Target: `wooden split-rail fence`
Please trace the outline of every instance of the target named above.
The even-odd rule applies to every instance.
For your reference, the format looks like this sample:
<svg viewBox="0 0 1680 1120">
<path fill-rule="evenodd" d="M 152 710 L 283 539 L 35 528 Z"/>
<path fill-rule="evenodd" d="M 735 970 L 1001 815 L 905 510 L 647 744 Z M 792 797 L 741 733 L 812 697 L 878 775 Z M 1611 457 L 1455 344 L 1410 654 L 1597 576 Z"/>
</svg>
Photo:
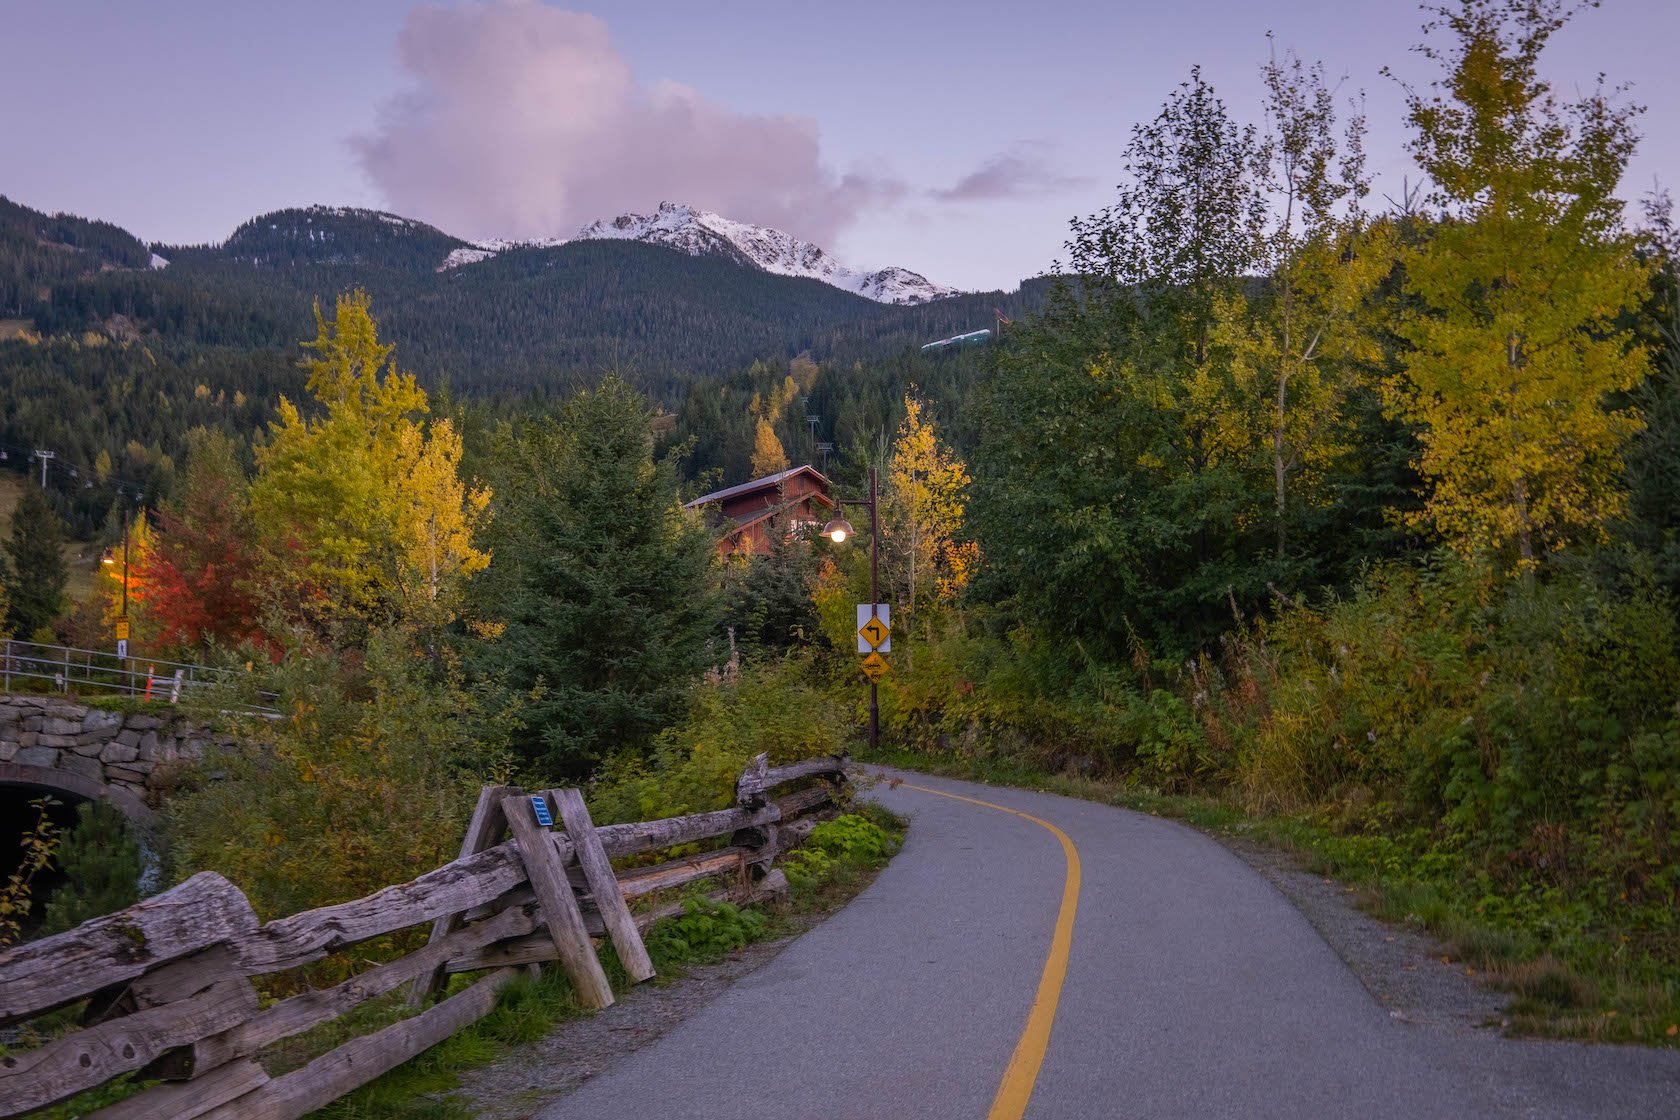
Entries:
<svg viewBox="0 0 1680 1120">
<path fill-rule="evenodd" d="M 292 1120 L 352 1091 L 488 1014 L 504 984 L 545 962 L 559 961 L 585 1007 L 602 1008 L 614 1001 L 592 939 L 609 938 L 630 978 L 639 982 L 655 974 L 640 934 L 653 922 L 682 912 L 682 900 L 647 906 L 657 893 L 712 879 L 710 898 L 748 904 L 786 891 L 786 878 L 773 862 L 840 802 L 845 787 L 844 759 L 831 757 L 771 768 L 762 755 L 740 776 L 734 808 L 667 819 L 596 827 L 577 789 L 557 789 L 531 795 L 510 787 L 486 787 L 481 793 L 458 860 L 364 898 L 260 924 L 244 893 L 217 873 L 202 872 L 164 893 L 70 931 L 0 952 L 0 1028 L 82 1003 L 80 1028 L 46 1043 L 0 1056 L 0 1117 L 19 1116 L 135 1071 L 161 1083 L 88 1115 L 85 1120 Z M 357 943 L 430 922 L 430 941 L 418 951 L 376 965 L 336 985 L 261 1005 L 251 979 L 309 965 Z M 418 1013 L 345 1043 L 291 1072 L 271 1077 L 259 1060 L 270 1046 L 345 1015 L 360 1003 L 405 987 Z M 725 838 L 723 847 L 649 866 L 617 871 L 609 861 Z M 481 973 L 470 986 L 434 1002 L 451 973 Z M 805 786 L 773 798 L 772 791 L 803 782 Z"/>
</svg>

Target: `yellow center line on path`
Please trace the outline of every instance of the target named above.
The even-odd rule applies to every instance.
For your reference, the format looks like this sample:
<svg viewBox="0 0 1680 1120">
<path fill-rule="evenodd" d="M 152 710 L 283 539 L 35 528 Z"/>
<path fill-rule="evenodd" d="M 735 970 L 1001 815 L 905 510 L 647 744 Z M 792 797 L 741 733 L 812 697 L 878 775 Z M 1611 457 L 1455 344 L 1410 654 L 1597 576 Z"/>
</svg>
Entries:
<svg viewBox="0 0 1680 1120">
<path fill-rule="evenodd" d="M 1049 951 L 1029 1016 L 987 1115 L 987 1120 L 1022 1120 L 1047 1050 L 1067 969 L 1081 882 L 1081 863 L 1073 841 L 1058 827 L 1036 816 L 990 802 L 903 782 L 904 788 L 957 800 L 1011 814 L 1040 825 L 1056 836 L 1062 847 L 1066 862 L 1066 875 L 1061 903 Z"/>
</svg>

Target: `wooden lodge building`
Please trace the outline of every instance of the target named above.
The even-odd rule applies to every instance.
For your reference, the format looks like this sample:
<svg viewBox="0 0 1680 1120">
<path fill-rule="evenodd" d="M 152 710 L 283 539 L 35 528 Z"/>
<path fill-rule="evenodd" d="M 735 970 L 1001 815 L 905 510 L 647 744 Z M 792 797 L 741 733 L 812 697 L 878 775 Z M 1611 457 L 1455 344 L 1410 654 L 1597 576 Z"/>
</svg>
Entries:
<svg viewBox="0 0 1680 1120">
<path fill-rule="evenodd" d="M 777 534 L 783 535 L 807 528 L 818 529 L 831 518 L 835 503 L 830 497 L 831 481 L 811 466 L 803 465 L 704 495 L 686 504 L 685 509 L 704 509 L 717 520 L 721 534 L 717 547 L 720 557 L 740 553 L 760 556 L 769 552 Z"/>
</svg>

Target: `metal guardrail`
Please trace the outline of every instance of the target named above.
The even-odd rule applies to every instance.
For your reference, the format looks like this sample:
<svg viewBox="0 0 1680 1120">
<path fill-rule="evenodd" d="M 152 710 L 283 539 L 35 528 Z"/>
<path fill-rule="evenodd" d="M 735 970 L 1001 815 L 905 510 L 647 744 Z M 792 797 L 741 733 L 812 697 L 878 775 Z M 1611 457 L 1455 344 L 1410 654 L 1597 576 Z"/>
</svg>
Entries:
<svg viewBox="0 0 1680 1120">
<path fill-rule="evenodd" d="M 6 693 L 13 691 L 14 681 L 37 680 L 48 682 L 57 692 L 92 692 L 132 696 L 140 699 L 176 703 L 188 692 L 231 683 L 237 676 L 232 671 L 152 658 L 132 657 L 120 660 L 115 653 L 6 639 L 0 652 L 0 686 Z M 256 713 L 273 714 L 273 709 L 252 705 L 245 708 Z"/>
</svg>

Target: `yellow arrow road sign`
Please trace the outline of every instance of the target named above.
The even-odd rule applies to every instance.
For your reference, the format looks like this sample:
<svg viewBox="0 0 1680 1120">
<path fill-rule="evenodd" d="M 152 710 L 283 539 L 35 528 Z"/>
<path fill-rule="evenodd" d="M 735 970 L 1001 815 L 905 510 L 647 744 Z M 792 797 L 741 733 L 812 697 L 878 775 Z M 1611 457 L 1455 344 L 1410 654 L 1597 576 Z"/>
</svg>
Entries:
<svg viewBox="0 0 1680 1120">
<path fill-rule="evenodd" d="M 879 617 L 873 617 L 858 632 L 872 647 L 879 648 L 891 632 L 888 627 Z"/>
</svg>

